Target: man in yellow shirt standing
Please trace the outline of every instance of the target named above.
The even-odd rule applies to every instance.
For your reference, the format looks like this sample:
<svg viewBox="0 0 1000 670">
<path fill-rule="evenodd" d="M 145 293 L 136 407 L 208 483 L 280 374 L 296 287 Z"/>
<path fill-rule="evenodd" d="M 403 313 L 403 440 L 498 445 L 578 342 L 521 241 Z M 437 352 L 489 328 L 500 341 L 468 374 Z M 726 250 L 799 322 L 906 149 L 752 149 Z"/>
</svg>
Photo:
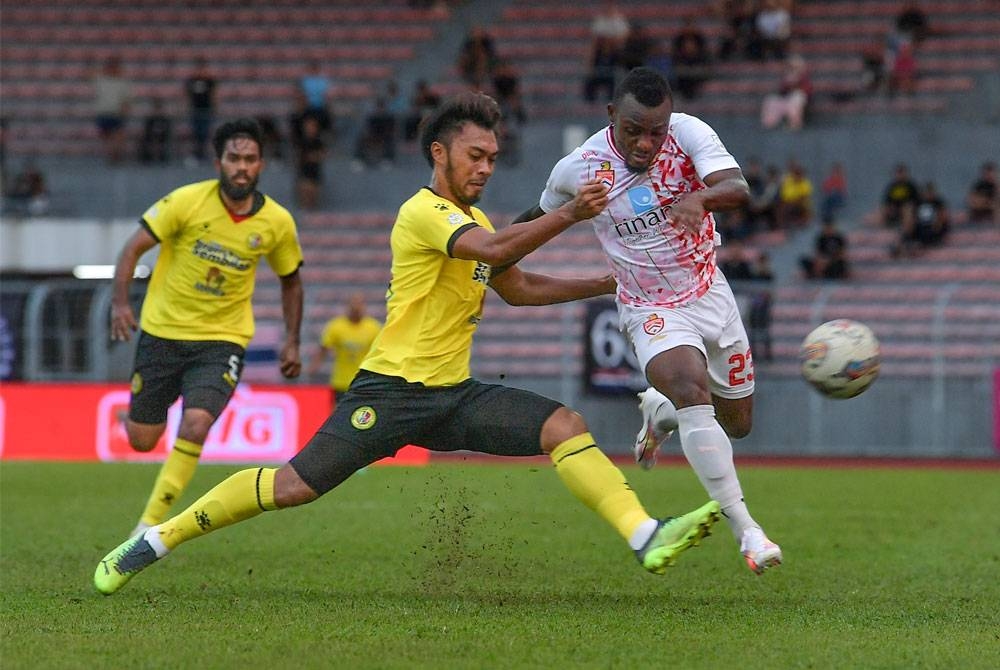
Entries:
<svg viewBox="0 0 1000 670">
<path fill-rule="evenodd" d="M 132 448 L 142 452 L 153 450 L 165 430 L 168 409 L 178 397 L 183 397 L 183 410 L 178 433 L 133 535 L 163 521 L 192 477 L 210 429 L 228 403 L 239 381 L 246 347 L 255 331 L 251 302 L 258 263 L 262 256 L 280 278 L 285 338 L 279 357 L 280 372 L 288 379 L 299 375 L 301 368 L 299 349 L 303 291 L 299 270 L 303 258 L 293 218 L 285 208 L 255 189 L 263 167 L 261 130 L 255 120 L 243 119 L 220 125 L 213 138 L 218 178 L 179 187 L 149 208 L 140 219 L 140 227 L 124 245 L 115 269 L 111 316 L 111 339 L 126 342 L 139 330 L 126 429 Z M 140 256 L 159 243 L 160 249 L 138 323 L 129 302 L 127 289 Z"/>
<path fill-rule="evenodd" d="M 346 314 L 332 318 L 325 325 L 321 335 L 319 351 L 311 363 L 308 372 L 309 376 L 315 375 L 324 363 L 328 352 L 332 352 L 334 358 L 329 381 L 331 388 L 331 407 L 333 407 L 338 394 L 347 391 L 383 324 L 376 319 L 367 315 L 367 309 L 363 294 L 355 293 L 349 300 Z"/>
</svg>

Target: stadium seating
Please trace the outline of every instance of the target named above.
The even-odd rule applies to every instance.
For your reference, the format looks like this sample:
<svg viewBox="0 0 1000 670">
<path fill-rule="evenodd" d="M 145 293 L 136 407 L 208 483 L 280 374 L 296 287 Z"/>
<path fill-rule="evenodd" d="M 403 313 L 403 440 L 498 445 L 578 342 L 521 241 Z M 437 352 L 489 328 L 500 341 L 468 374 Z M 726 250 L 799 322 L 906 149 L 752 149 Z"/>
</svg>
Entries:
<svg viewBox="0 0 1000 670">
<path fill-rule="evenodd" d="M 336 112 L 349 113 L 373 96 L 404 60 L 413 58 L 419 45 L 433 39 L 440 15 L 430 10 L 409 8 L 404 0 L 393 0 L 364 8 L 346 0 L 253 3 L 231 2 L 195 3 L 173 0 L 158 2 L 126 2 L 108 0 L 86 3 L 34 0 L 4 7 L 0 33 L 0 78 L 5 118 L 11 125 L 6 148 L 12 154 L 51 155 L 100 155 L 90 104 L 92 91 L 89 80 L 104 59 L 115 54 L 122 58 L 124 71 L 133 85 L 130 135 L 136 135 L 153 96 L 165 100 L 165 113 L 181 121 L 175 130 L 185 138 L 187 106 L 182 87 L 196 57 L 205 56 L 218 80 L 220 115 L 267 115 L 283 120 L 291 111 L 293 90 L 310 59 L 320 59 L 336 85 Z"/>
<path fill-rule="evenodd" d="M 919 47 L 917 57 L 919 72 L 915 93 L 895 98 L 860 95 L 862 48 L 881 38 L 890 30 L 901 3 L 892 1 L 860 2 L 852 0 L 835 0 L 821 3 L 796 3 L 793 21 L 793 48 L 808 60 L 816 92 L 812 113 L 829 114 L 941 112 L 950 108 L 976 85 L 976 76 L 996 70 L 1000 61 L 1000 24 L 995 5 L 984 0 L 952 1 L 925 7 L 934 33 Z M 557 0 L 515 0 L 505 10 L 500 21 L 490 27 L 502 56 L 511 59 L 523 75 L 523 85 L 533 118 L 562 117 L 585 117 L 601 113 L 602 106 L 580 101 L 590 44 L 589 22 L 598 5 L 591 3 L 567 5 Z M 678 109 L 701 115 L 720 114 L 757 115 L 763 95 L 776 89 L 781 70 L 781 63 L 736 62 L 717 64 L 698 99 L 679 101 Z M 686 18 L 692 18 L 713 45 L 724 29 L 721 20 L 705 10 L 705 3 L 689 0 L 667 3 L 642 0 L 619 5 L 623 12 L 655 39 L 670 40 Z"/>
<path fill-rule="evenodd" d="M 849 233 L 849 252 L 853 268 L 852 279 L 842 282 L 795 282 L 775 289 L 772 330 L 774 363 L 761 365 L 765 374 L 798 374 L 798 344 L 813 325 L 834 318 L 849 318 L 868 323 L 882 342 L 883 376 L 927 376 L 938 366 L 946 366 L 950 376 L 983 376 L 1000 358 L 1000 231 L 984 228 L 957 228 L 941 248 L 930 249 L 915 258 L 893 259 L 888 250 L 898 237 L 895 231 L 865 228 Z"/>
</svg>

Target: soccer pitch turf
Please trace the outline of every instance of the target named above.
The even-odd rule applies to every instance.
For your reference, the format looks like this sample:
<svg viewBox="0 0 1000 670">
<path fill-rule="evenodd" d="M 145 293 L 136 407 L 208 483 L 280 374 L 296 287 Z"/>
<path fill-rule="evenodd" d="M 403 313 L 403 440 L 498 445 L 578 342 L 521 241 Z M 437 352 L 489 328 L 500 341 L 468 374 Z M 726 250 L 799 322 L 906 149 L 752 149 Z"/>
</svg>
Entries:
<svg viewBox="0 0 1000 670">
<path fill-rule="evenodd" d="M 155 474 L 155 467 L 135 465 L 4 463 L 0 471 L 0 667 L 13 668 L 477 668 L 998 668 L 1000 662 L 1000 471 L 863 468 L 742 467 L 741 475 L 751 510 L 785 552 L 785 565 L 758 578 L 746 569 L 724 521 L 701 547 L 685 553 L 664 578 L 645 573 L 612 529 L 574 500 L 545 462 L 368 469 L 312 506 L 268 514 L 185 545 L 108 598 L 95 593 L 90 580 L 98 560 L 131 529 Z M 688 467 L 666 466 L 647 473 L 628 466 L 626 474 L 652 514 L 681 513 L 702 503 L 705 495 Z M 186 505 L 237 467 L 202 466 L 181 505 Z"/>
</svg>

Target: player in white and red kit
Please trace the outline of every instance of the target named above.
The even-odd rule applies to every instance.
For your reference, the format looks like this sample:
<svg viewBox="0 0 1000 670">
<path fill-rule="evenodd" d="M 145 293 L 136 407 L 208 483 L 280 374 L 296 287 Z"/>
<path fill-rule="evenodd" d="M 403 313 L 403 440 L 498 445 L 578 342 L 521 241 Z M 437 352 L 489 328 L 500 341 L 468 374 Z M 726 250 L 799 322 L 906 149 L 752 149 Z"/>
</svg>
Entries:
<svg viewBox="0 0 1000 670">
<path fill-rule="evenodd" d="M 636 461 L 651 468 L 660 445 L 676 427 L 684 453 L 710 496 L 719 502 L 750 568 L 758 574 L 781 562 L 781 549 L 770 541 L 747 510 L 733 461 L 731 439 L 747 436 L 752 424 L 753 364 L 749 344 L 732 291 L 716 263 L 715 247 L 721 243 L 711 211 L 738 208 L 747 202 L 750 191 L 739 167 L 710 126 L 694 116 L 672 112 L 672 96 L 667 82 L 652 68 L 634 68 L 622 82 L 608 108 L 611 123 L 555 165 L 537 207 L 518 218 L 529 221 L 570 201 L 581 186 L 596 178 L 609 187 L 607 208 L 591 220 L 617 280 L 617 300 L 621 326 L 632 342 L 638 361 L 652 387 L 640 395 L 645 424 L 636 441 Z"/>
</svg>

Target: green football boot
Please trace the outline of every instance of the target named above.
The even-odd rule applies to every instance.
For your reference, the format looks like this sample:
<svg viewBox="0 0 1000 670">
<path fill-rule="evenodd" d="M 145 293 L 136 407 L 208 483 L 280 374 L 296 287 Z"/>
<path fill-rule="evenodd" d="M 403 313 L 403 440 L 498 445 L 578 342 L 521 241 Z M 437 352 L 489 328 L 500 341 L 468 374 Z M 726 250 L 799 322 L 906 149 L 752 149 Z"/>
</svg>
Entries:
<svg viewBox="0 0 1000 670">
<path fill-rule="evenodd" d="M 656 530 L 644 546 L 635 552 L 637 559 L 646 570 L 656 574 L 664 574 L 667 568 L 674 565 L 679 555 L 688 548 L 699 545 L 701 540 L 711 534 L 711 528 L 720 518 L 720 505 L 713 500 L 693 511 L 679 517 L 665 519 L 659 522 Z"/>
<path fill-rule="evenodd" d="M 94 585 L 99 592 L 105 595 L 110 595 L 118 591 L 136 574 L 156 561 L 158 557 L 154 549 L 142 534 L 126 540 L 103 558 L 97 567 L 94 574 Z"/>
</svg>

